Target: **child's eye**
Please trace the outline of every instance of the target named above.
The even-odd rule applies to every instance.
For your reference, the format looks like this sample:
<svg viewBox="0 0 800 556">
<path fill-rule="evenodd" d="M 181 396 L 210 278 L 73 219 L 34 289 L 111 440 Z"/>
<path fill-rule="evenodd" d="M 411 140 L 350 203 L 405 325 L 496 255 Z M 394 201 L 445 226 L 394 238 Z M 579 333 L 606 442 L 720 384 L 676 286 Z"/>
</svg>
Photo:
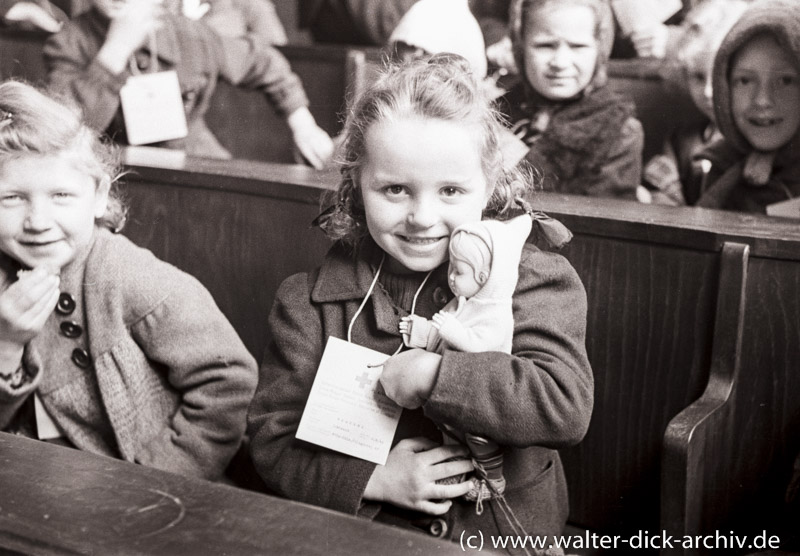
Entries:
<svg viewBox="0 0 800 556">
<path fill-rule="evenodd" d="M 797 75 L 786 74 L 779 77 L 779 83 L 784 86 L 789 86 L 797 84 Z"/>
<path fill-rule="evenodd" d="M 746 86 L 751 84 L 752 83 L 752 79 L 748 76 L 735 76 L 733 80 L 734 87 L 735 86 Z"/>
<path fill-rule="evenodd" d="M 449 186 L 450 187 L 446 187 L 441 190 L 443 195 L 449 197 L 455 196 L 459 193 L 459 189 L 455 187 Z"/>
<path fill-rule="evenodd" d="M 53 194 L 53 198 L 63 200 L 68 199 L 72 197 L 72 193 L 65 192 L 61 191 L 63 192 L 56 192 Z"/>
<path fill-rule="evenodd" d="M 5 206 L 9 206 L 18 204 L 22 201 L 22 197 L 17 194 L 6 194 L 1 196 L 0 197 L 0 202 Z"/>
<path fill-rule="evenodd" d="M 391 195 L 399 195 L 403 194 L 405 190 L 404 186 L 400 185 L 393 184 L 385 187 L 384 190 L 387 193 Z"/>
</svg>

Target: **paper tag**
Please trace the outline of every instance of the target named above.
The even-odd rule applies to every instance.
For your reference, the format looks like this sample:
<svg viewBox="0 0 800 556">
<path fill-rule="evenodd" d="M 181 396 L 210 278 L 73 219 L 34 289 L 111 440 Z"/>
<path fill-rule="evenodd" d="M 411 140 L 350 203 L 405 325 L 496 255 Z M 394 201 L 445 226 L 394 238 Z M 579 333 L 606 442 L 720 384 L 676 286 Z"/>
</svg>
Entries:
<svg viewBox="0 0 800 556">
<path fill-rule="evenodd" d="M 334 337 L 329 337 L 296 434 L 297 438 L 343 453 L 382 465 L 386 462 L 402 409 L 376 388 L 382 369 L 381 364 L 390 356 Z"/>
<path fill-rule="evenodd" d="M 188 133 L 186 118 L 176 71 L 165 71 L 130 76 L 120 91 L 120 96 L 128 141 L 132 145 L 142 145 L 186 137 Z"/>
<path fill-rule="evenodd" d="M 63 435 L 45 409 L 37 393 L 34 393 L 34 399 L 35 415 L 38 437 L 41 440 L 48 440 L 62 437 Z"/>
<path fill-rule="evenodd" d="M 793 218 L 800 219 L 800 197 L 790 199 L 766 206 L 766 211 L 767 215 Z"/>
<path fill-rule="evenodd" d="M 611 0 L 614 14 L 622 32 L 622 36 L 629 36 L 638 29 L 648 28 L 655 24 L 664 22 L 678 12 L 682 7 L 682 0 Z"/>
</svg>

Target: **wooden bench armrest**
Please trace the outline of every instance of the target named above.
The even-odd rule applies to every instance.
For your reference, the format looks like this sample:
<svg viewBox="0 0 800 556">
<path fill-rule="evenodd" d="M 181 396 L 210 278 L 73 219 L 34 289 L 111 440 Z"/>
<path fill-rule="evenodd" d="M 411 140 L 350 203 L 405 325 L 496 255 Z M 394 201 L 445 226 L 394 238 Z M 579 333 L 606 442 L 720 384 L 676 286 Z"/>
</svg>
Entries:
<svg viewBox="0 0 800 556">
<path fill-rule="evenodd" d="M 703 485 L 704 475 L 713 468 L 713 459 L 708 452 L 709 442 L 725 428 L 731 405 L 729 401 L 739 373 L 744 315 L 749 245 L 726 242 L 722 249 L 718 292 L 709 380 L 702 396 L 672 419 L 666 429 L 663 442 L 661 481 L 661 525 L 663 530 L 677 539 L 700 532 L 705 495 Z M 694 552 L 676 548 L 662 550 L 662 554 L 690 554 Z"/>
</svg>

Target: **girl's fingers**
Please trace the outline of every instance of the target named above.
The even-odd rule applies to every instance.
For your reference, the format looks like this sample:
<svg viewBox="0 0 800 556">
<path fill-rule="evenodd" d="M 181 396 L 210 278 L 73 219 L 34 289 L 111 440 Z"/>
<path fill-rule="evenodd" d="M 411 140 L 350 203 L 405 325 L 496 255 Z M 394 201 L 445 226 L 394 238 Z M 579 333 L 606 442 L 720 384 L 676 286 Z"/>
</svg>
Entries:
<svg viewBox="0 0 800 556">
<path fill-rule="evenodd" d="M 428 501 L 423 501 L 419 503 L 417 509 L 422 512 L 432 515 L 441 515 L 446 513 L 452 505 L 452 501 L 448 500 L 436 501 L 438 502 Z"/>
<path fill-rule="evenodd" d="M 456 457 L 464 457 L 468 456 L 469 452 L 467 447 L 462 445 L 452 444 L 454 445 L 443 445 L 427 450 L 424 455 L 427 464 L 432 465 L 443 462 L 448 459 Z"/>
<path fill-rule="evenodd" d="M 438 446 L 436 442 L 424 437 L 415 437 L 413 438 L 405 439 L 400 443 L 404 443 L 404 448 L 416 453 L 425 452 L 427 453 Z"/>
<path fill-rule="evenodd" d="M 14 304 L 20 312 L 25 312 L 29 310 L 40 301 L 43 297 L 47 297 L 54 289 L 58 290 L 59 280 L 57 276 L 51 275 L 37 269 L 29 274 L 25 275 L 7 289 L 5 293 L 10 296 L 14 300 Z"/>
<path fill-rule="evenodd" d="M 460 483 L 450 484 L 436 484 L 432 498 L 443 500 L 450 500 L 464 495 L 471 490 L 473 484 L 471 480 L 468 480 Z"/>
<path fill-rule="evenodd" d="M 35 328 L 40 328 L 54 310 L 58 300 L 60 292 L 57 286 L 53 288 L 53 290 L 39 300 L 31 309 L 29 313 Z"/>
<path fill-rule="evenodd" d="M 438 480 L 473 472 L 473 465 L 471 459 L 457 459 L 459 460 L 446 461 L 432 466 L 432 470 L 434 474 L 433 479 Z"/>
</svg>

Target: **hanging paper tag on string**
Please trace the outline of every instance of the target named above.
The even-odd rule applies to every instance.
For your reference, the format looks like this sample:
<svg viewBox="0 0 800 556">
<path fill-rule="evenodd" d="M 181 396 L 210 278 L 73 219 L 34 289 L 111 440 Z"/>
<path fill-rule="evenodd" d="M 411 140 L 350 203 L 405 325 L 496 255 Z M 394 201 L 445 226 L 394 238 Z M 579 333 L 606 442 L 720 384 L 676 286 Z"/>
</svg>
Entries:
<svg viewBox="0 0 800 556">
<path fill-rule="evenodd" d="M 330 336 L 324 352 L 296 434 L 296 438 L 381 465 L 385 464 L 402 410 L 402 408 L 389 399 L 378 385 L 383 363 L 389 356 L 371 349 Z"/>
<path fill-rule="evenodd" d="M 132 145 L 142 145 L 186 137 L 188 130 L 177 74 L 174 70 L 130 76 L 120 91 L 120 97 L 128 141 Z"/>
</svg>

